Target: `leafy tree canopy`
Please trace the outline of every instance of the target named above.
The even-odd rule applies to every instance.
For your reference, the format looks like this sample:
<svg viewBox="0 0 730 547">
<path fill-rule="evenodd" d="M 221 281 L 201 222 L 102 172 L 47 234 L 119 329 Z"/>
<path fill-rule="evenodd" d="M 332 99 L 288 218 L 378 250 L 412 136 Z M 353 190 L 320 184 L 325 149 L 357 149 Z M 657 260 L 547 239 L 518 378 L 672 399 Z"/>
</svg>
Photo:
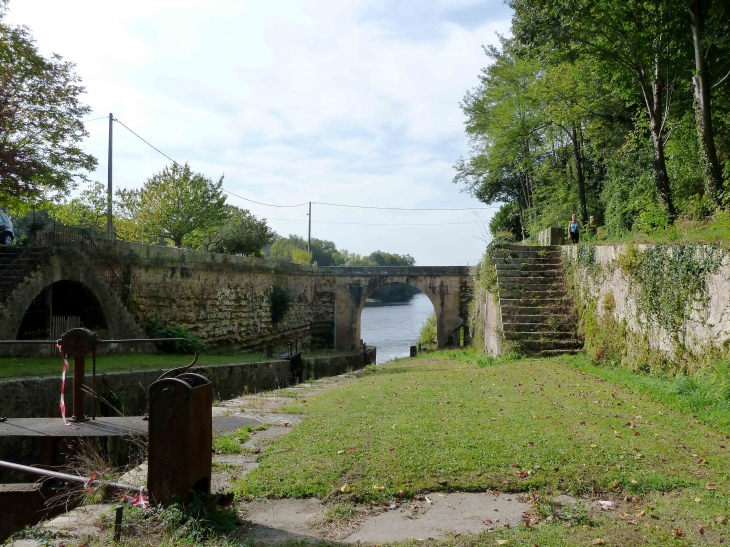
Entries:
<svg viewBox="0 0 730 547">
<path fill-rule="evenodd" d="M 220 225 L 226 217 L 225 198 L 222 191 L 223 177 L 216 182 L 199 173 L 194 173 L 187 163 L 168 166 L 148 180 L 142 188 L 118 192 L 123 218 L 137 227 L 139 234 L 153 242 L 162 239 L 170 239 L 176 247 L 180 247 L 186 237 L 200 230 L 204 231 Z"/>
<path fill-rule="evenodd" d="M 28 28 L 8 25 L 4 20 L 7 1 L 0 3 L 0 203 L 16 210 L 24 209 L 24 204 L 62 197 L 79 181 L 87 180 L 86 173 L 96 167 L 96 158 L 82 151 L 81 144 L 87 134 L 82 119 L 92 111 L 79 100 L 84 91 L 79 77 L 74 73 L 74 64 L 66 61 L 56 54 L 47 59 L 39 53 Z"/>
</svg>

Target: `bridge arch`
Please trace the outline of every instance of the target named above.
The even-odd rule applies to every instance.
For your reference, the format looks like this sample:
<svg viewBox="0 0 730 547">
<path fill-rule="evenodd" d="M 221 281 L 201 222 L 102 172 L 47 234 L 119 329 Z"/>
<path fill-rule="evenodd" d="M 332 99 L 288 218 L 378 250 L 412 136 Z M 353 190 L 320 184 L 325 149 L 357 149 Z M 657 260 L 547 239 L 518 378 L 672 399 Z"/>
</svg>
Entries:
<svg viewBox="0 0 730 547">
<path fill-rule="evenodd" d="M 432 306 L 437 319 L 437 333 L 439 325 L 440 314 L 437 308 L 437 304 L 432 295 L 425 291 L 426 287 L 421 283 L 414 282 L 408 283 L 404 283 L 400 281 L 388 280 L 379 285 L 374 287 L 370 291 L 370 284 L 368 287 L 369 292 L 365 294 L 358 306 L 356 328 L 356 339 L 358 340 L 362 339 L 361 333 L 362 311 L 371 295 L 378 289 L 382 287 L 394 284 L 405 284 L 414 287 L 427 296 Z M 369 341 L 363 340 L 367 343 Z"/>
<path fill-rule="evenodd" d="M 0 309 L 4 319 L 0 324 L 0 339 L 17 339 L 25 320 L 27 325 L 27 312 L 39 304 L 39 299 L 54 287 L 58 290 L 75 290 L 87 295 L 89 299 L 98 309 L 91 313 L 96 318 L 89 318 L 89 325 L 101 328 L 103 338 L 144 338 L 144 333 L 135 320 L 93 265 L 78 256 L 54 251 L 49 258 L 46 266 L 35 270 L 24 278 L 20 285 L 14 288 Z M 0 355 L 38 355 L 38 347 L 0 345 Z"/>
<path fill-rule="evenodd" d="M 345 349 L 357 347 L 360 340 L 360 322 L 361 312 L 367 298 L 377 288 L 390 283 L 403 283 L 416 287 L 427 296 L 433 305 L 437 320 L 438 348 L 446 347 L 461 327 L 467 325 L 468 303 L 471 298 L 471 289 L 473 281 L 473 269 L 466 267 L 328 267 L 319 269 L 323 273 L 333 278 L 335 292 L 335 344 L 337 348 Z"/>
</svg>

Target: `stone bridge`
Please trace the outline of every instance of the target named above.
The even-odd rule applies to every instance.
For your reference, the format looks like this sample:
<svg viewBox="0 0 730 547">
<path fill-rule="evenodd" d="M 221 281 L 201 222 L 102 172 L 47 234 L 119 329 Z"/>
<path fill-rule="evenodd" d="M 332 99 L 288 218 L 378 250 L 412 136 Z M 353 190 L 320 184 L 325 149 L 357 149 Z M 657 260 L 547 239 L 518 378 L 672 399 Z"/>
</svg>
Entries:
<svg viewBox="0 0 730 547">
<path fill-rule="evenodd" d="M 369 296 L 378 288 L 390 283 L 402 283 L 413 286 L 428 296 L 433 306 L 437 319 L 438 346 L 442 348 L 448 345 L 459 345 L 461 337 L 460 329 L 465 328 L 464 334 L 465 344 L 470 339 L 467 327 L 468 306 L 471 299 L 474 273 L 474 268 L 458 266 L 432 267 L 323 267 L 318 270 L 324 275 L 333 279 L 337 305 L 335 318 L 336 343 L 338 347 L 349 347 L 360 341 L 361 312 Z"/>
<path fill-rule="evenodd" d="M 318 267 L 274 262 L 266 260 L 131 243 L 96 240 L 94 257 L 79 248 L 54 248 L 39 254 L 37 260 L 25 253 L 25 262 L 32 262 L 19 273 L 16 248 L 0 248 L 0 278 L 5 274 L 0 297 L 0 339 L 46 339 L 55 337 L 68 326 L 85 326 L 99 331 L 103 338 L 135 338 L 143 336 L 144 326 L 153 318 L 163 318 L 171 325 L 180 326 L 197 335 L 212 348 L 235 351 L 260 351 L 272 343 L 278 351 L 285 349 L 289 340 L 298 338 L 305 347 L 333 347 L 347 349 L 359 346 L 361 311 L 368 297 L 376 288 L 389 283 L 406 283 L 428 295 L 437 315 L 438 346 L 459 345 L 460 331 L 469 340 L 467 325 L 468 306 L 472 295 L 473 267 Z M 0 352 L 7 355 L 9 346 L 0 346 Z M 16 279 L 9 273 L 14 266 Z"/>
</svg>

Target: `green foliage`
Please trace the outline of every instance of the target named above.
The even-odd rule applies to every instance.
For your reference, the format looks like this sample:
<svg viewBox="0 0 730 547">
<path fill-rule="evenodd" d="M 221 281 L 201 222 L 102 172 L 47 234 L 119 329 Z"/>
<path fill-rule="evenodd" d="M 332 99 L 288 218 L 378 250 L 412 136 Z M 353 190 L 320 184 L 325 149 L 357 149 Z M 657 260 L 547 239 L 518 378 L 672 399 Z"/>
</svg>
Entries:
<svg viewBox="0 0 730 547">
<path fill-rule="evenodd" d="M 106 231 L 107 225 L 107 189 L 101 182 L 93 182 L 78 196 L 67 203 L 56 206 L 51 209 L 51 213 L 56 221 L 67 226 L 79 226 L 90 227 L 102 231 Z"/>
<path fill-rule="evenodd" d="M 730 161 L 730 79 L 725 78 L 730 45 L 727 35 L 730 7 L 722 2 L 686 2 L 664 3 L 648 0 L 616 4 L 610 0 L 511 0 L 513 39 L 503 39 L 500 46 L 485 49 L 490 65 L 481 72 L 477 87 L 466 93 L 463 103 L 470 154 L 457 162 L 455 181 L 464 184 L 469 192 L 483 202 L 502 204 L 491 222 L 490 232 L 509 231 L 519 239 L 527 239 L 550 226 L 563 226 L 574 212 L 584 225 L 591 214 L 613 239 L 635 233 L 665 233 L 669 240 L 682 238 L 680 232 L 669 233 L 676 218 L 701 220 L 717 212 L 721 203 L 728 208 Z M 701 36 L 693 42 L 690 17 L 698 21 Z M 710 92 L 700 98 L 702 87 Z"/>
<path fill-rule="evenodd" d="M 226 216 L 225 199 L 222 191 L 223 177 L 217 183 L 199 173 L 194 173 L 188 164 L 180 165 L 175 163 L 156 174 L 147 181 L 142 188 L 134 190 L 123 190 L 118 193 L 123 218 L 133 224 L 141 236 L 152 242 L 156 242 L 161 238 L 171 240 L 176 247 L 181 247 L 184 239 L 197 230 L 206 230 L 214 226 L 219 226 Z"/>
<path fill-rule="evenodd" d="M 263 257 L 263 248 L 273 242 L 276 234 L 268 225 L 265 219 L 258 219 L 247 210 L 228 205 L 225 208 L 224 217 L 221 224 L 213 224 L 204 228 L 200 228 L 191 233 L 185 238 L 185 242 L 193 249 L 222 253 L 255 257 Z"/>
<path fill-rule="evenodd" d="M 165 318 L 155 314 L 146 324 L 145 329 L 147 336 L 151 338 L 183 338 L 190 341 L 199 352 L 205 350 L 205 345 L 200 338 L 183 328 L 178 326 L 173 325 Z M 193 353 L 190 344 L 182 342 L 160 342 L 156 344 L 159 351 L 170 353 Z"/>
<path fill-rule="evenodd" d="M 638 284 L 637 310 L 640 318 L 648 322 L 655 322 L 672 333 L 676 333 L 689 317 L 694 302 L 705 302 L 709 297 L 706 284 L 707 275 L 715 272 L 720 265 L 725 253 L 722 249 L 711 246 L 688 244 L 683 245 L 653 246 L 640 254 L 636 270 L 636 280 Z"/>
<path fill-rule="evenodd" d="M 79 182 L 88 180 L 86 173 L 95 168 L 97 159 L 81 150 L 81 143 L 88 134 L 82 120 L 92 111 L 79 100 L 84 90 L 71 62 L 65 61 L 58 55 L 51 55 L 49 59 L 41 55 L 27 27 L 14 27 L 4 22 L 5 6 L 0 9 L 0 142 L 0 204 L 19 212 L 25 204 L 38 202 L 63 196 Z"/>
<path fill-rule="evenodd" d="M 307 253 L 307 241 L 301 237 L 290 233 L 289 238 L 277 238 L 272 245 L 267 258 L 271 260 L 304 264 L 315 262 L 320 266 L 335 266 L 344 265 L 344 261 L 340 256 L 335 244 L 330 241 L 311 238 L 311 252 Z"/>
<path fill-rule="evenodd" d="M 430 315 L 421 328 L 417 343 L 427 350 L 434 350 L 438 347 L 437 330 L 437 321 L 436 314 L 434 313 Z"/>
<path fill-rule="evenodd" d="M 497 356 L 480 356 L 476 358 L 476 363 L 479 368 L 483 368 L 490 367 L 507 363 L 519 360 L 521 358 L 520 354 L 514 351 L 512 351 L 505 354 Z"/>
<path fill-rule="evenodd" d="M 271 312 L 272 322 L 275 324 L 279 323 L 285 316 L 291 304 L 292 300 L 291 292 L 287 286 L 276 285 L 272 287 L 270 308 Z"/>
</svg>

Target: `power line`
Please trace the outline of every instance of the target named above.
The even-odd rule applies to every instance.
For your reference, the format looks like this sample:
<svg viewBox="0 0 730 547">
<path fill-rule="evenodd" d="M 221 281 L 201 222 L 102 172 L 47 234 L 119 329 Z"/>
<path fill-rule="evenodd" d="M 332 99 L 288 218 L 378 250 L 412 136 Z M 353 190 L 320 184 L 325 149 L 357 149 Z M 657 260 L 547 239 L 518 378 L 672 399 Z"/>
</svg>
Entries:
<svg viewBox="0 0 730 547">
<path fill-rule="evenodd" d="M 366 209 L 389 210 L 412 211 L 456 211 L 479 210 L 484 210 L 498 208 L 500 208 L 496 206 L 461 208 L 413 208 L 391 207 L 369 206 L 355 205 L 339 204 L 319 202 L 311 202 L 314 204 L 338 207 L 357 208 Z"/>
<path fill-rule="evenodd" d="M 460 225 L 479 224 L 481 223 L 475 221 L 469 222 L 439 223 L 360 223 L 321 221 L 312 221 L 313 224 L 353 225 L 364 226 L 428 226 Z M 275 220 L 295 222 L 309 222 L 306 220 L 291 219 L 271 217 L 267 217 L 267 220 Z"/>
<path fill-rule="evenodd" d="M 311 204 L 315 204 L 327 206 L 379 210 L 416 211 L 462 211 L 498 209 L 499 206 L 476 207 L 460 208 L 413 208 L 391 207 L 372 206 L 341 204 L 311 201 Z M 270 204 L 246 198 L 222 188 L 222 191 L 243 200 L 263 206 L 279 208 L 290 208 L 308 206 L 310 202 L 292 205 L 284 205 Z M 143 138 L 122 122 L 116 118 L 112 118 L 124 127 L 139 139 L 176 165 L 180 165 L 179 163 Z M 354 223 L 329 223 L 332 224 L 356 224 Z M 472 224 L 470 223 L 454 223 L 457 224 Z M 433 224 L 421 224 L 425 226 Z M 283 221 L 288 219 L 279 219 Z M 369 224 L 360 224 L 363 225 L 371 225 Z"/>
<path fill-rule="evenodd" d="M 102 116 L 102 117 L 90 119 L 84 120 L 82 120 L 82 123 L 84 123 L 101 120 L 104 119 L 108 119 L 108 116 Z"/>
<path fill-rule="evenodd" d="M 162 155 L 177 165 L 181 165 L 163 152 L 147 141 L 127 126 L 122 122 L 116 118 L 113 120 L 120 124 L 142 141 Z"/>
<path fill-rule="evenodd" d="M 307 206 L 309 203 L 304 203 L 293 205 L 281 205 L 269 204 L 253 200 L 239 195 L 222 188 L 223 191 L 229 194 L 239 198 L 243 200 L 265 206 L 269 207 L 284 208 L 291 208 L 296 207 Z"/>
</svg>

